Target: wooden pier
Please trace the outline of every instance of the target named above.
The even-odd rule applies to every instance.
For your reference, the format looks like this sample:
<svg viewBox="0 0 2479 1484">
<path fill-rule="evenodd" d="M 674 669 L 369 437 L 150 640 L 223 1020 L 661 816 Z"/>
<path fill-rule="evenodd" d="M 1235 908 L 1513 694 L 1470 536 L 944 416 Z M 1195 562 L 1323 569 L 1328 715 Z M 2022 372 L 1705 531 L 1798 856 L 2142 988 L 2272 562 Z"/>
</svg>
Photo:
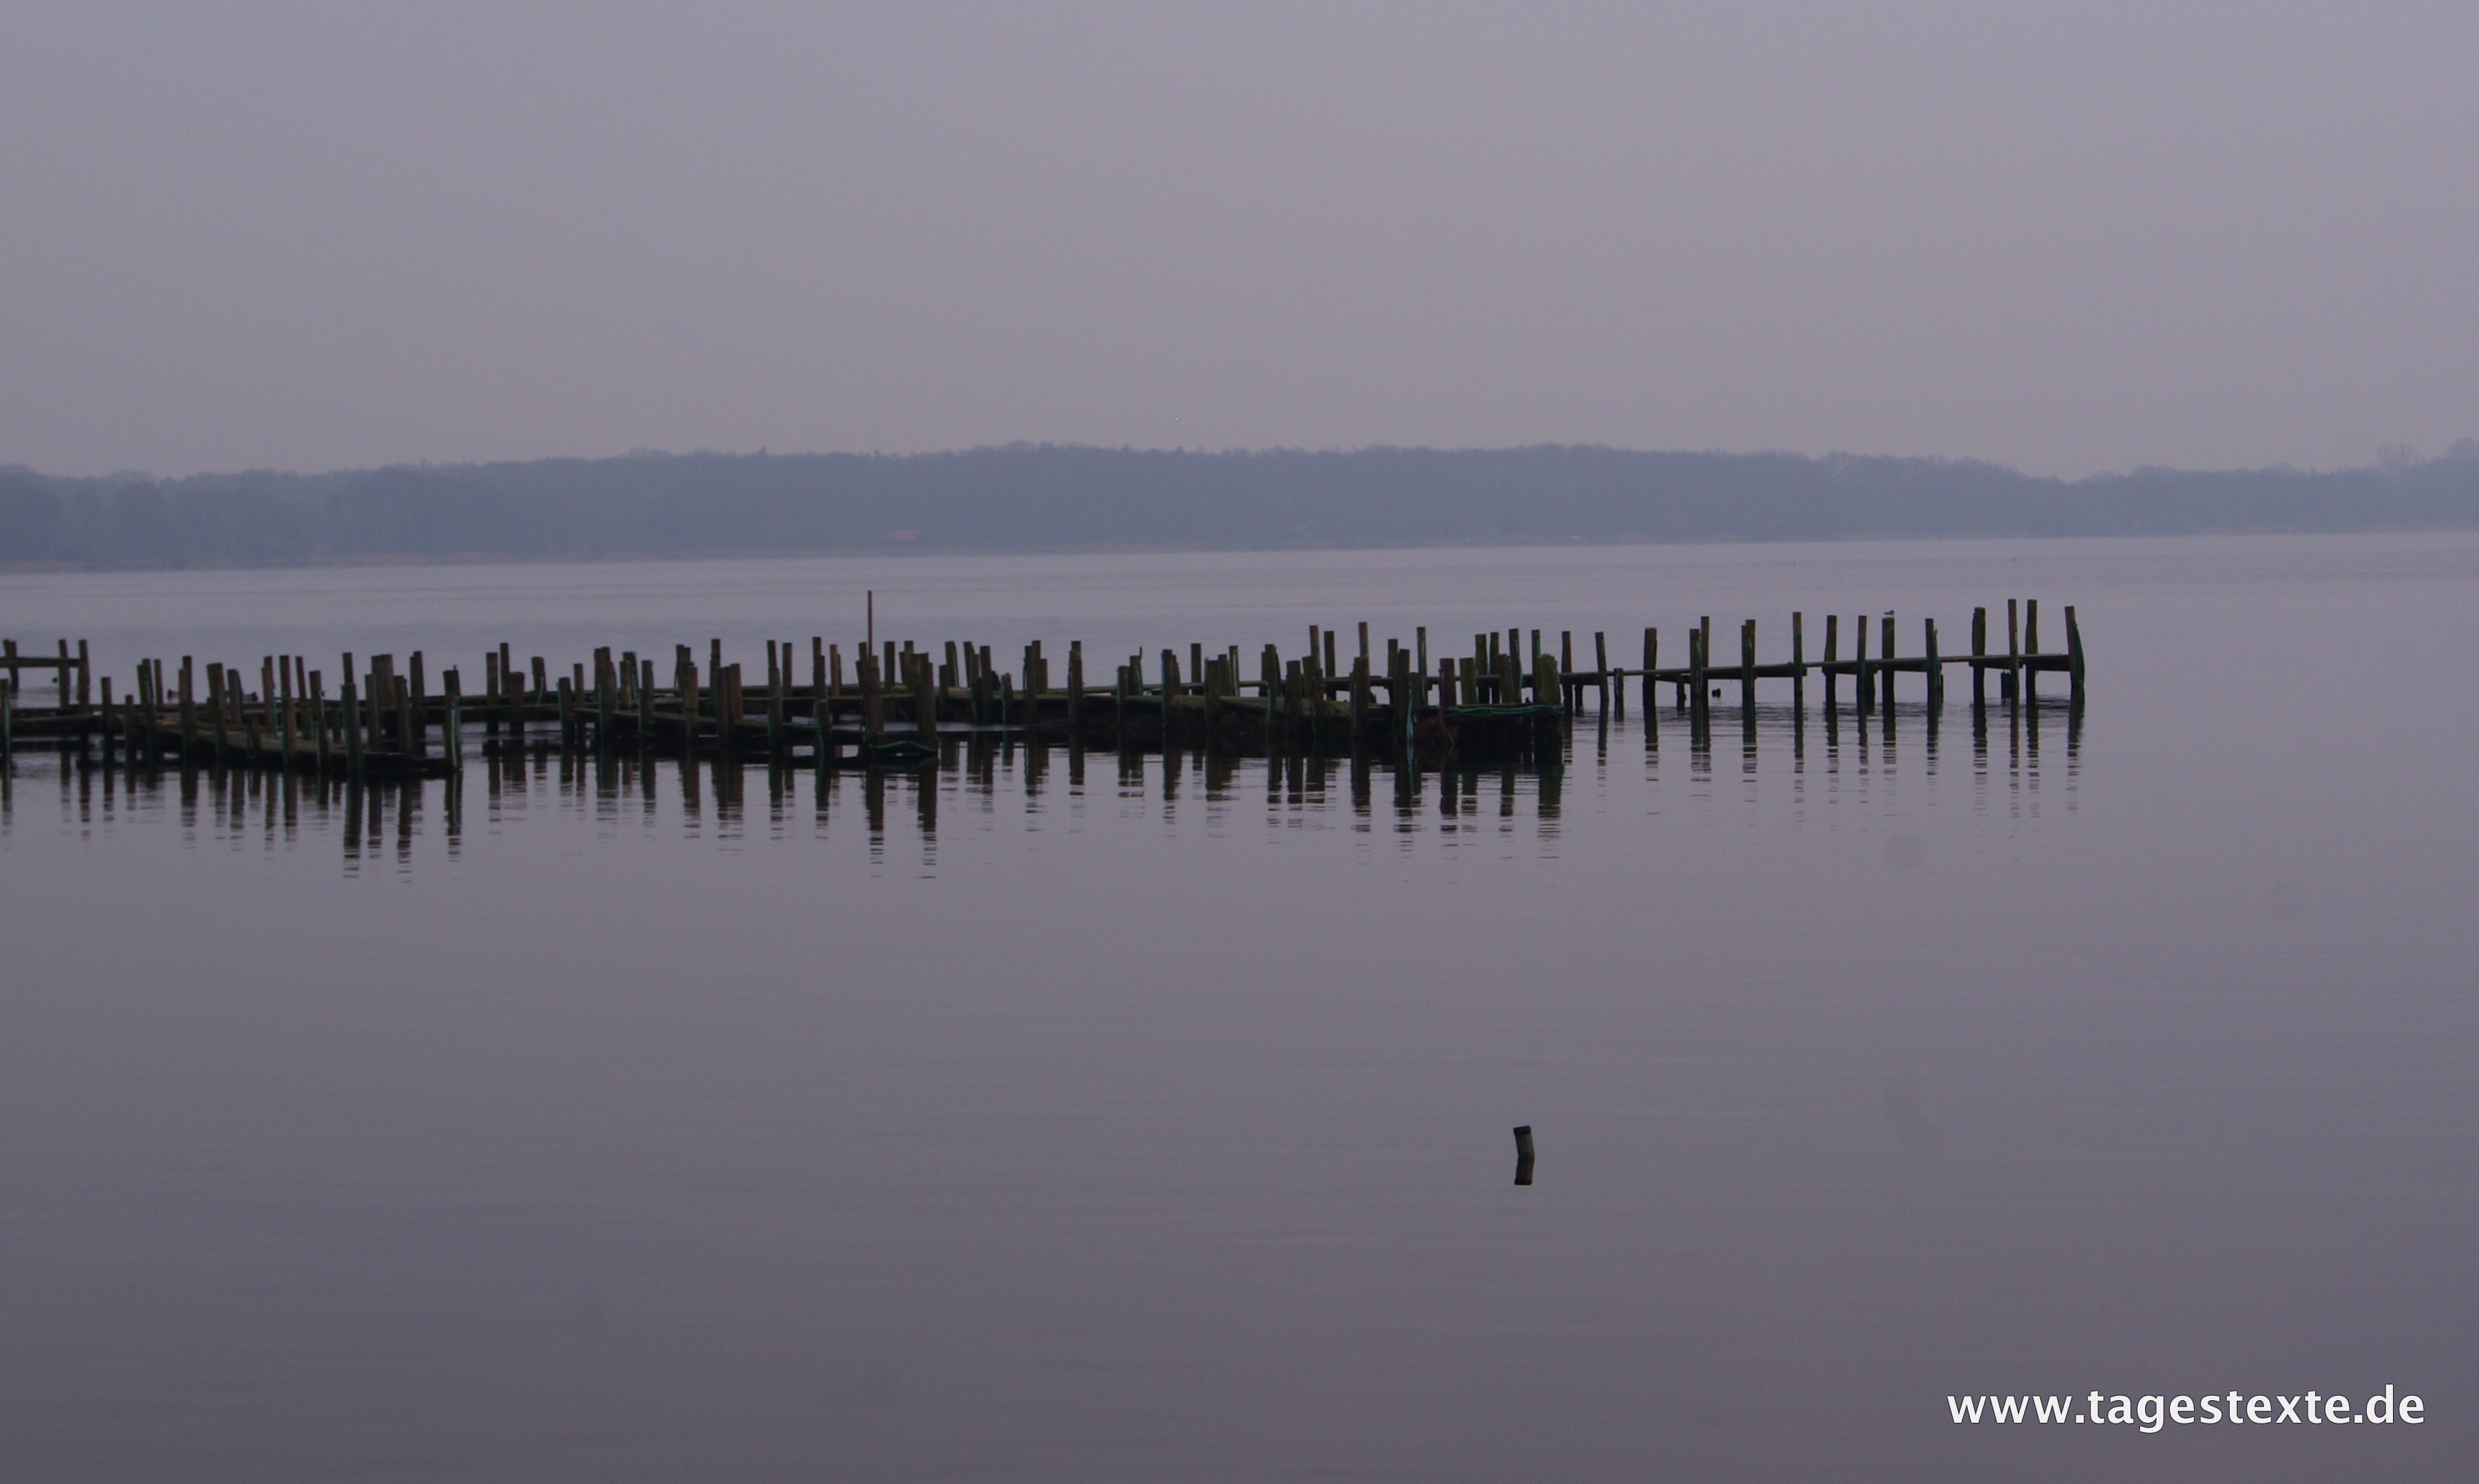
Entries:
<svg viewBox="0 0 2479 1484">
<path fill-rule="evenodd" d="M 2073 607 L 2063 609 L 2064 648 L 2041 649 L 2037 602 L 2006 602 L 2001 649 L 1986 608 L 1974 611 L 1967 650 L 1947 653 L 1934 619 L 1923 622 L 1914 652 L 1901 653 L 1895 614 L 1854 618 L 1846 648 L 1840 616 L 1827 616 L 1814 659 L 1803 614 L 1789 615 L 1787 657 L 1760 659 L 1757 621 L 1742 622 L 1734 657 L 1716 656 L 1709 616 L 1686 630 L 1664 667 L 1661 630 L 1644 629 L 1640 666 L 1611 666 L 1608 634 L 1591 634 L 1590 664 L 1578 666 L 1574 636 L 1516 628 L 1471 635 L 1469 652 L 1433 654 L 1426 628 L 1373 650 L 1366 622 L 1346 654 L 1336 632 L 1315 626 L 1296 655 L 1265 643 L 1248 664 L 1239 647 L 1139 652 L 1089 665 L 1081 641 L 1055 657 L 1035 641 L 1006 668 L 987 644 L 865 641 L 848 659 L 839 643 L 767 641 L 762 671 L 725 661 L 720 640 L 657 658 L 604 648 L 560 671 L 536 655 L 523 663 L 502 643 L 474 669 L 427 667 L 422 653 L 342 656 L 335 681 L 302 655 L 265 655 L 255 667 L 146 658 L 123 680 L 93 674 L 88 642 L 59 640 L 47 655 L 0 641 L 0 760 L 21 745 L 58 746 L 126 763 L 407 777 L 452 774 L 470 751 L 546 749 L 797 760 L 817 767 L 906 767 L 936 760 L 938 738 L 956 732 L 1012 734 L 1078 748 L 1398 756 L 1429 768 L 1558 762 L 1567 729 L 1590 697 L 1601 716 L 1623 715 L 1630 680 L 1649 715 L 1666 686 L 1702 743 L 1715 704 L 1735 680 L 1739 712 L 1752 726 L 1759 681 L 1789 683 L 1791 704 L 1803 712 L 1812 680 L 1828 714 L 1847 702 L 1862 715 L 1894 708 L 1898 675 L 1921 674 L 1930 724 L 1944 709 L 1949 669 L 1962 666 L 1972 707 L 2036 705 L 2041 674 L 2065 674 L 2069 706 L 2083 706 L 2085 659 Z M 24 683 L 49 670 L 52 705 Z"/>
</svg>

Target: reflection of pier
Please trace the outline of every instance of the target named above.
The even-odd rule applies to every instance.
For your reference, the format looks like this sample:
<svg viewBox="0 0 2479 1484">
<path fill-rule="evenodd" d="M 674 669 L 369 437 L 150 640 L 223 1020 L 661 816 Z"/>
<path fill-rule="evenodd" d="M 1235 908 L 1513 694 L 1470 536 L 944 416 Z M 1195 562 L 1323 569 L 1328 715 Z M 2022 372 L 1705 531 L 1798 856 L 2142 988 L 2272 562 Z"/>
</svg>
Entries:
<svg viewBox="0 0 2479 1484">
<path fill-rule="evenodd" d="M 1709 617 L 1687 632 L 1685 666 L 1661 667 L 1659 630 L 1646 629 L 1641 669 L 1610 667 L 1606 635 L 1594 634 L 1592 667 L 1578 668 L 1572 633 L 1547 649 L 1538 629 L 1474 634 L 1470 654 L 1432 656 L 1426 629 L 1373 651 L 1367 623 L 1347 658 L 1334 631 L 1313 627 L 1299 655 L 1264 645 L 1249 677 L 1238 649 L 1137 652 L 1114 664 L 1108 685 L 1092 683 L 1082 643 L 1070 643 L 1060 674 L 1038 641 L 1026 646 L 1016 668 L 1001 670 L 988 646 L 948 641 L 938 650 L 889 641 L 857 645 L 849 667 L 840 645 L 768 641 L 762 681 L 725 662 L 717 640 L 701 665 L 689 645 L 677 646 L 666 677 L 652 659 L 604 648 L 557 675 L 541 656 L 520 667 L 506 644 L 483 655 L 478 688 L 468 692 L 459 667 L 427 674 L 422 654 L 342 659 L 336 690 L 303 656 L 264 656 L 256 667 L 144 659 L 125 685 L 92 674 L 87 643 L 59 641 L 51 656 L 1 652 L 0 749 L 37 742 L 149 766 L 170 763 L 353 776 L 440 776 L 455 772 L 472 747 L 491 756 L 536 753 L 763 759 L 823 769 L 935 767 L 959 736 L 1136 754 L 1188 749 L 1210 756 L 1385 757 L 1417 772 L 1559 764 L 1566 731 L 1590 693 L 1603 717 L 1623 713 L 1627 679 L 1639 680 L 1649 721 L 1659 685 L 1670 685 L 1703 745 L 1721 683 L 1735 678 L 1745 724 L 1753 727 L 1757 681 L 1789 681 L 1801 715 L 1811 674 L 1823 684 L 1827 717 L 1836 717 L 1845 675 L 1858 714 L 1892 713 L 1898 675 L 1923 674 L 1930 724 L 1942 709 L 1948 667 L 1968 666 L 1974 712 L 1984 711 L 1992 673 L 2002 703 L 2036 705 L 2039 674 L 2064 671 L 2079 715 L 2084 660 L 2073 608 L 2065 609 L 2066 649 L 2040 650 L 2037 605 L 2007 603 L 2004 649 L 1991 648 L 1986 609 L 1975 613 L 1969 651 L 1943 654 L 1935 621 L 1925 622 L 1919 653 L 1898 654 L 1895 616 L 1882 615 L 1873 656 L 1868 619 L 1854 621 L 1847 655 L 1838 616 L 1826 619 L 1821 657 L 1807 658 L 1804 616 L 1791 616 L 1789 659 L 1759 663 L 1755 622 L 1743 623 L 1736 666 L 1715 664 Z M 23 704 L 22 677 L 51 671 L 53 705 Z"/>
</svg>

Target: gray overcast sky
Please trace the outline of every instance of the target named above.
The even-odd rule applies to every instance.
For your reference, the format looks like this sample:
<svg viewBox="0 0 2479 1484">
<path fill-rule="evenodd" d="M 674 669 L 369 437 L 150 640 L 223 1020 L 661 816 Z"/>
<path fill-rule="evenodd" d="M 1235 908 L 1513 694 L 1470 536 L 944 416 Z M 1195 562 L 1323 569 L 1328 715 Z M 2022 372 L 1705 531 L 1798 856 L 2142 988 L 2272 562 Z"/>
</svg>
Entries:
<svg viewBox="0 0 2479 1484">
<path fill-rule="evenodd" d="M 1150 5 L 0 5 L 0 459 L 59 472 L 328 466 L 664 449 L 917 450 L 1020 440 L 1192 447 L 1601 442 L 1634 447 L 1945 454 L 2069 474 L 2139 465 L 2359 465 L 2391 441 L 2432 452 L 2479 430 L 2479 5 L 2128 4 Z"/>
</svg>

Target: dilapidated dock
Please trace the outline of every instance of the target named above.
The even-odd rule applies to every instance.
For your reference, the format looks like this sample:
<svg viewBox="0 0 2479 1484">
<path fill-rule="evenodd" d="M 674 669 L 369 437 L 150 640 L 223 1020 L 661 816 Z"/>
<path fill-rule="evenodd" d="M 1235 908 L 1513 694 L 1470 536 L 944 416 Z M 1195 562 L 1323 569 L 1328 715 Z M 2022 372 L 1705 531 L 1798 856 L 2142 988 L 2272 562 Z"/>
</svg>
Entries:
<svg viewBox="0 0 2479 1484">
<path fill-rule="evenodd" d="M 1896 615 L 1854 617 L 1846 649 L 1840 615 L 1825 617 L 1819 657 L 1810 660 L 1805 615 L 1789 615 L 1787 656 L 1761 659 L 1757 621 L 1742 622 L 1734 664 L 1717 656 L 1709 616 L 1683 631 L 1684 663 L 1664 666 L 1661 630 L 1644 629 L 1640 666 L 1612 666 L 1607 633 L 1590 634 L 1590 664 L 1577 664 L 1575 634 L 1516 628 L 1473 634 L 1469 652 L 1434 653 L 1425 627 L 1374 647 L 1366 622 L 1347 652 L 1335 630 L 1313 626 L 1297 654 L 1265 643 L 1249 666 L 1239 647 L 1141 650 L 1090 667 L 1079 641 L 1057 662 L 1036 640 L 1003 668 L 990 646 L 950 640 L 935 647 L 866 638 L 850 655 L 824 639 L 765 641 L 763 670 L 747 674 L 710 639 L 703 655 L 677 644 L 668 660 L 605 647 L 560 671 L 539 655 L 520 663 L 506 643 L 483 654 L 472 690 L 460 665 L 430 670 L 422 652 L 340 657 L 335 684 L 304 655 L 264 655 L 254 668 L 189 657 L 140 659 L 125 679 L 94 674 L 87 641 L 57 640 L 52 653 L 0 649 L 0 758 L 20 745 L 57 746 L 135 765 L 262 768 L 366 777 L 447 776 L 470 754 L 540 749 L 754 758 L 830 768 L 910 767 L 935 760 L 940 738 L 958 732 L 1008 734 L 1072 748 L 1190 749 L 1240 755 L 1378 753 L 1434 768 L 1557 762 L 1568 728 L 1587 704 L 1623 716 L 1631 680 L 1649 714 L 1667 686 L 1699 744 L 1708 744 L 1713 706 L 1735 680 L 1740 712 L 1752 723 L 1759 682 L 1786 682 L 1802 713 L 1813 679 L 1828 714 L 1842 705 L 1841 680 L 1860 715 L 1894 708 L 1898 676 L 1921 675 L 1930 724 L 1944 711 L 1949 668 L 1965 666 L 1970 704 L 2037 705 L 2039 676 L 2063 672 L 2078 714 L 2084 694 L 2084 652 L 2073 607 L 2063 609 L 2064 648 L 2040 648 L 2037 602 L 2006 602 L 2002 649 L 1985 607 L 1974 611 L 1967 651 L 1945 653 L 1935 620 L 1924 620 L 1915 652 L 1899 652 Z M 53 683 L 49 706 L 24 681 L 48 670 Z"/>
</svg>

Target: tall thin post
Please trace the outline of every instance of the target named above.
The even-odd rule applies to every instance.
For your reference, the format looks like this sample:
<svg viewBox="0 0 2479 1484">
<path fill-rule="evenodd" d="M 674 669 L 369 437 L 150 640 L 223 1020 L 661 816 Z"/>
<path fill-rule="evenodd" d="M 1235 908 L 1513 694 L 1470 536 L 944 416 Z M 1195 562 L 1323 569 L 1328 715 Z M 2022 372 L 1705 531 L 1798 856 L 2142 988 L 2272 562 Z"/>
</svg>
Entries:
<svg viewBox="0 0 2479 1484">
<path fill-rule="evenodd" d="M 1883 691 L 1882 701 L 1885 712 L 1890 715 L 1894 708 L 1897 671 L 1894 665 L 1896 658 L 1896 616 L 1890 609 L 1882 616 L 1881 624 Z"/>
<path fill-rule="evenodd" d="M 1930 717 L 1934 717 L 1941 713 L 1944 690 L 1942 666 L 1938 643 L 1937 626 L 1933 618 L 1924 619 L 1924 632 L 1928 683 L 1928 703 Z"/>
<path fill-rule="evenodd" d="M 2018 700 L 2020 695 L 2021 652 L 2018 622 L 2018 600 L 2007 599 L 2007 655 L 2005 674 L 2002 684 L 2002 695 L 2010 703 Z"/>
<path fill-rule="evenodd" d="M 1971 667 L 1973 691 L 1973 704 L 1975 708 L 1984 707 L 1986 699 L 1985 693 L 1987 609 L 1982 606 L 1975 608 L 1972 622 L 1972 649 Z"/>
<path fill-rule="evenodd" d="M 447 755 L 453 766 L 461 769 L 464 759 L 462 748 L 462 706 L 461 678 L 457 668 L 449 667 L 443 672 L 445 721 L 444 725 Z"/>
<path fill-rule="evenodd" d="M 1755 620 L 1743 620 L 1741 639 L 1741 708 L 1743 716 L 1752 716 L 1755 702 Z"/>
<path fill-rule="evenodd" d="M 1803 615 L 1796 611 L 1792 616 L 1792 665 L 1794 684 L 1794 714 L 1804 713 L 1804 679 L 1805 667 L 1803 646 Z"/>
<path fill-rule="evenodd" d="M 364 753 L 357 687 L 352 675 L 348 658 L 342 688 L 341 697 L 348 776 L 357 783 L 362 778 L 364 770 Z"/>
<path fill-rule="evenodd" d="M 2038 670 L 2037 658 L 2040 653 L 2037 623 L 2038 608 L 2036 599 L 2028 599 L 2025 604 L 2024 647 L 2026 659 L 2023 674 L 2023 692 L 2027 702 L 2036 703 L 2036 691 Z"/>
<path fill-rule="evenodd" d="M 2074 605 L 2067 605 L 2064 612 L 2067 636 L 2070 684 L 2070 705 L 2080 708 L 2084 698 L 2084 657 Z"/>
</svg>

